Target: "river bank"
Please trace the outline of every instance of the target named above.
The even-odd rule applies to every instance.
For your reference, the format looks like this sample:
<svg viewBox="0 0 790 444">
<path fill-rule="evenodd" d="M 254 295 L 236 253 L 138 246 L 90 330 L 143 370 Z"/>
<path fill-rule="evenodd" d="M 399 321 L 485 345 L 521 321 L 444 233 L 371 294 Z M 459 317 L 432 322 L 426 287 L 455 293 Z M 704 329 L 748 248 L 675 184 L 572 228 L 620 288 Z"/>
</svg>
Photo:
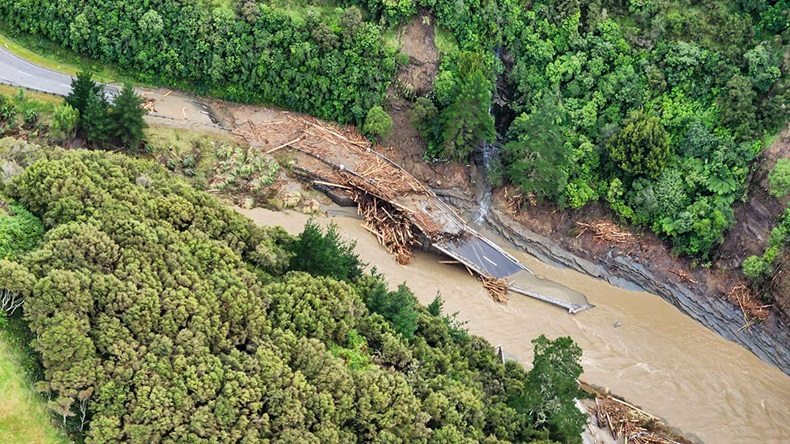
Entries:
<svg viewBox="0 0 790 444">
<path fill-rule="evenodd" d="M 467 321 L 470 332 L 485 337 L 492 345 L 502 345 L 507 353 L 529 368 L 532 357 L 532 339 L 544 333 L 551 337 L 570 336 L 583 348 L 584 380 L 610 388 L 613 392 L 635 401 L 646 410 L 667 420 L 669 424 L 694 433 L 701 441 L 710 443 L 739 442 L 784 443 L 790 434 L 790 379 L 743 348 L 719 336 L 688 317 L 662 299 L 646 292 L 625 290 L 569 269 L 558 269 L 520 251 L 510 250 L 518 259 L 542 276 L 584 292 L 596 308 L 571 316 L 563 310 L 529 298 L 512 295 L 508 304 L 494 303 L 477 280 L 468 274 L 464 268 L 439 263 L 440 257 L 416 251 L 409 266 L 400 266 L 360 224 L 352 208 L 318 219 L 322 223 L 335 222 L 346 239 L 355 240 L 361 259 L 376 267 L 394 286 L 405 281 L 422 303 L 429 303 L 440 291 L 448 313 L 458 312 L 459 319 Z M 309 216 L 297 213 L 283 213 L 257 208 L 250 210 L 239 210 L 260 224 L 284 226 L 291 233 L 299 233 Z"/>
<path fill-rule="evenodd" d="M 764 323 L 754 323 L 745 328 L 746 322 L 742 311 L 730 301 L 726 300 L 701 277 L 688 277 L 705 273 L 699 270 L 684 270 L 656 259 L 656 254 L 637 248 L 626 249 L 616 245 L 597 243 L 589 235 L 585 238 L 558 234 L 558 224 L 554 224 L 555 231 L 547 233 L 552 237 L 530 230 L 537 224 L 525 224 L 522 217 L 517 221 L 508 211 L 504 198 L 500 192 L 496 198 L 494 207 L 487 217 L 490 227 L 512 245 L 550 264 L 575 270 L 605 281 L 615 286 L 631 290 L 642 290 L 662 297 L 685 314 L 725 338 L 743 346 L 763 360 L 777 367 L 786 374 L 790 374 L 790 329 L 784 319 L 774 316 Z M 459 193 L 438 191 L 457 208 L 469 212 L 477 210 L 475 203 Z"/>
</svg>

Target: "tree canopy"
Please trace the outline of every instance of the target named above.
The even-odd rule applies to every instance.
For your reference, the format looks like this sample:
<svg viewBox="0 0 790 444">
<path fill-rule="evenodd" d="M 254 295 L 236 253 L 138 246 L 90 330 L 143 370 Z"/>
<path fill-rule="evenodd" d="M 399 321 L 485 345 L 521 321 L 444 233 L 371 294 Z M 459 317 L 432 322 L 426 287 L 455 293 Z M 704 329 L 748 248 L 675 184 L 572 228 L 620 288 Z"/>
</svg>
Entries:
<svg viewBox="0 0 790 444">
<path fill-rule="evenodd" d="M 631 116 L 622 130 L 607 144 L 610 158 L 615 165 L 625 173 L 631 176 L 646 176 L 652 178 L 658 177 L 666 165 L 670 156 L 668 135 L 664 128 L 661 124 L 659 118 L 640 112 Z"/>
<path fill-rule="evenodd" d="M 279 228 L 261 228 L 205 193 L 194 190 L 156 164 L 106 152 L 29 148 L 22 172 L 0 183 L 3 192 L 41 219 L 47 230 L 40 247 L 18 257 L 16 262 L 0 261 L 0 289 L 24 296 L 23 315 L 35 336 L 34 344 L 44 370 L 38 389 L 49 396 L 49 406 L 58 419 L 89 442 L 286 442 L 351 443 L 527 442 L 547 435 L 559 441 L 580 443 L 578 431 L 565 410 L 545 407 L 532 394 L 550 380 L 550 396 L 565 402 L 574 386 L 581 354 L 569 339 L 542 342 L 557 356 L 542 364 L 539 377 L 510 361 L 503 366 L 486 340 L 469 335 L 451 316 L 442 315 L 440 301 L 423 308 L 404 285 L 391 292 L 379 274 L 365 274 L 350 245 L 341 241 L 332 226 L 325 232 L 311 222 L 300 236 L 292 237 Z"/>
<path fill-rule="evenodd" d="M 667 237 L 679 252 L 708 259 L 732 222 L 731 205 L 742 196 L 753 160 L 762 148 L 760 138 L 781 128 L 790 116 L 790 85 L 783 62 L 790 35 L 786 1 L 716 2 L 704 5 L 686 1 L 636 2 L 605 0 L 524 3 L 510 0 L 468 1 L 341 1 L 334 8 L 317 1 L 264 3 L 246 0 L 208 2 L 94 0 L 79 2 L 31 0 L 0 3 L 0 14 L 9 30 L 31 33 L 118 67 L 139 79 L 244 102 L 270 103 L 342 122 L 359 124 L 370 137 L 383 137 L 388 127 L 386 94 L 404 54 L 390 31 L 423 10 L 435 28 L 441 65 L 432 86 L 418 92 L 404 84 L 402 97 L 411 103 L 413 122 L 426 143 L 425 159 L 470 161 L 473 151 L 495 138 L 493 108 L 501 135 L 519 134 L 515 117 L 532 114 L 546 97 L 557 93 L 564 117 L 556 127 L 563 141 L 556 166 L 541 165 L 529 141 L 511 139 L 515 144 L 502 166 L 502 176 L 542 197 L 577 208 L 602 199 L 622 218 Z M 672 190 L 685 207 L 656 205 L 659 189 Z M 625 147 L 647 141 L 649 133 L 657 137 L 654 145 L 631 152 Z M 640 124 L 629 122 L 630 115 L 642 112 L 653 117 Z M 702 207 L 716 210 L 724 219 L 703 217 Z M 102 126 L 99 103 L 90 109 L 98 127 Z M 707 234 L 691 233 L 694 224 Z M 517 170 L 530 177 L 520 182 Z M 683 185 L 671 181 L 677 177 L 685 178 Z M 666 132 L 667 154 L 660 128 Z M 0 116 L 14 114 L 9 107 Z"/>
<path fill-rule="evenodd" d="M 312 7 L 308 4 L 304 10 L 292 10 L 273 4 L 266 4 L 245 0 L 209 3 L 197 1 L 93 0 L 78 2 L 35 0 L 22 3 L 3 3 L 0 7 L 0 16 L 6 18 L 8 27 L 32 33 L 94 58 L 102 63 L 111 64 L 139 79 L 151 83 L 165 84 L 236 101 L 272 103 L 342 122 L 363 123 L 367 111 L 380 103 L 395 70 L 395 48 L 382 42 L 382 28 L 373 22 L 363 21 L 361 12 L 349 2 L 341 2 L 337 7 Z M 82 111 L 84 103 L 71 106 Z"/>
</svg>

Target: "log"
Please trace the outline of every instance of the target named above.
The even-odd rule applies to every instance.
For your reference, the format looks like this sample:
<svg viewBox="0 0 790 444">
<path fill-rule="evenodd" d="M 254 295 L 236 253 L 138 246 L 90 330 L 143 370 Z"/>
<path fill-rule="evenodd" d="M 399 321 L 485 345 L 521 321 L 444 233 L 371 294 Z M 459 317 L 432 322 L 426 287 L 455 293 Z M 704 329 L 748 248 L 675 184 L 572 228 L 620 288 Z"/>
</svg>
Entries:
<svg viewBox="0 0 790 444">
<path fill-rule="evenodd" d="M 614 401 L 630 408 L 640 413 L 649 418 L 656 420 L 660 420 L 661 419 L 657 417 L 652 415 L 637 407 L 629 403 L 610 396 L 608 399 L 610 399 Z"/>
<path fill-rule="evenodd" d="M 350 190 L 354 189 L 353 188 L 347 186 L 319 180 L 313 180 L 314 185 L 315 184 L 345 189 Z"/>
<path fill-rule="evenodd" d="M 293 140 L 280 145 L 270 150 L 266 151 L 266 154 L 270 154 L 280 149 L 291 145 L 299 141 L 303 138 L 303 136 L 299 136 L 299 137 Z"/>
</svg>

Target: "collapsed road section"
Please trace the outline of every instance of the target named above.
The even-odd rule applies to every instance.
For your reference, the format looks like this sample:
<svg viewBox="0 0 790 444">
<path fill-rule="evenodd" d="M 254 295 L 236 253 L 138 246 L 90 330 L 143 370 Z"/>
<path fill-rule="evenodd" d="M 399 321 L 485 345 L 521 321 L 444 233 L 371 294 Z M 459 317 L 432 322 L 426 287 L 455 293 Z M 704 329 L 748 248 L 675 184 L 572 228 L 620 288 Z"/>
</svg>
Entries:
<svg viewBox="0 0 790 444">
<path fill-rule="evenodd" d="M 559 284 L 537 278 L 528 268 L 493 242 L 470 228 L 462 218 L 436 196 L 434 192 L 390 159 L 373 149 L 368 141 L 356 131 L 333 126 L 306 116 L 286 114 L 284 119 L 254 122 L 238 125 L 233 132 L 268 154 L 284 149 L 293 150 L 297 156 L 295 169 L 319 188 L 336 190 L 357 204 L 358 211 L 365 221 L 365 226 L 394 257 L 399 264 L 407 264 L 416 245 L 440 251 L 479 276 L 485 287 L 497 301 L 506 300 L 505 295 L 508 290 L 556 305 L 574 313 L 593 307 L 583 295 Z"/>
</svg>

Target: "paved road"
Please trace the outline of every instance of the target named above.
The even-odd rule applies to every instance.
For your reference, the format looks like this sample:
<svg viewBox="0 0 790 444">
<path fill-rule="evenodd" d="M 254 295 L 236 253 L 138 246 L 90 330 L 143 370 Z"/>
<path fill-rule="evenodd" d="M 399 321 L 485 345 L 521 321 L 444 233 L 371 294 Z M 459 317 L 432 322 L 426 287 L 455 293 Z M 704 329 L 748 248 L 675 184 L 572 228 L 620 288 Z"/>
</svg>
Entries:
<svg viewBox="0 0 790 444">
<path fill-rule="evenodd" d="M 155 99 L 155 108 L 146 116 L 146 120 L 151 124 L 161 125 L 182 128 L 194 128 L 214 130 L 222 130 L 219 126 L 211 120 L 205 105 L 191 96 L 166 89 L 135 88 L 138 94 L 143 97 Z M 70 93 L 72 76 L 53 71 L 36 65 L 12 54 L 0 45 L 0 84 L 6 84 L 23 87 L 47 93 L 66 96 Z M 112 103 L 114 96 L 118 94 L 119 90 L 117 86 L 104 84 L 107 97 Z"/>
<path fill-rule="evenodd" d="M 445 248 L 454 255 L 465 258 L 473 263 L 483 273 L 498 278 L 505 278 L 522 270 L 528 270 L 523 265 L 513 258 L 507 256 L 497 249 L 492 246 L 486 239 L 474 235 L 470 235 L 461 239 L 439 243 L 441 247 Z"/>
<path fill-rule="evenodd" d="M 582 293 L 576 291 L 554 282 L 539 278 L 515 258 L 494 246 L 493 242 L 476 233 L 470 231 L 467 236 L 458 240 L 437 242 L 434 246 L 441 251 L 482 275 L 506 279 L 510 290 L 553 304 L 566 309 L 573 314 L 593 307 Z"/>
<path fill-rule="evenodd" d="M 59 95 L 63 96 L 68 95 L 71 89 L 70 85 L 71 77 L 67 75 L 59 73 L 37 66 L 10 53 L 4 48 L 0 48 L 0 82 L 16 86 L 20 86 L 40 91 Z"/>
<path fill-rule="evenodd" d="M 23 87 L 43 92 L 64 96 L 68 95 L 71 89 L 70 85 L 72 78 L 71 76 L 53 71 L 36 65 L 18 57 L 10 53 L 4 48 L 0 47 L 0 83 Z M 116 94 L 119 88 L 109 85 L 104 85 L 109 97 Z"/>
</svg>

